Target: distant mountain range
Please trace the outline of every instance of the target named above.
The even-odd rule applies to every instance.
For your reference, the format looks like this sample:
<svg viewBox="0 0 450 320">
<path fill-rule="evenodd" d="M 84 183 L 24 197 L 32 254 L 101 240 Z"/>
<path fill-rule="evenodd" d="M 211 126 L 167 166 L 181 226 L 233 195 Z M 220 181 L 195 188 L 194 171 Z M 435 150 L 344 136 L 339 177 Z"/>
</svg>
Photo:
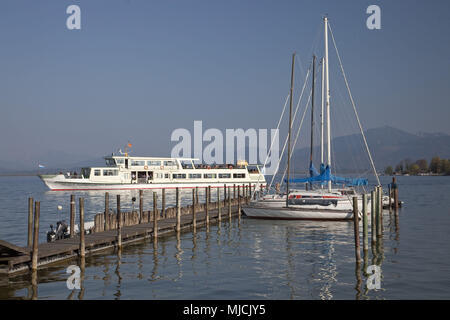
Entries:
<svg viewBox="0 0 450 320">
<path fill-rule="evenodd" d="M 366 130 L 365 135 L 376 167 L 378 172 L 383 171 L 385 167 L 390 165 L 394 167 L 402 160 L 409 159 L 414 161 L 420 159 L 425 159 L 429 162 L 433 156 L 450 159 L 450 135 L 439 133 L 425 133 L 413 134 L 388 126 Z M 354 135 L 343 136 L 332 139 L 332 165 L 334 164 L 335 169 L 344 172 L 362 172 L 365 170 L 370 170 L 370 163 L 361 134 L 352 134 Z M 293 156 L 294 170 L 299 171 L 306 171 L 309 165 L 310 148 L 303 148 L 294 151 Z M 319 147 L 315 147 L 313 155 L 315 166 L 318 166 L 320 162 L 319 153 Z"/>
<path fill-rule="evenodd" d="M 382 172 L 387 165 L 395 166 L 401 161 L 409 158 L 414 161 L 423 158 L 430 161 L 433 156 L 450 159 L 450 135 L 439 133 L 425 133 L 413 134 L 388 126 L 370 129 L 365 132 L 367 140 L 377 171 Z M 360 134 L 351 135 L 338 137 L 332 140 L 332 164 L 337 172 L 362 172 L 370 170 L 370 163 Z M 73 155 L 65 152 L 51 151 L 39 157 L 39 161 L 47 167 L 38 171 L 42 173 L 77 169 L 87 166 L 104 166 L 104 160 L 100 157 L 86 157 L 82 155 Z M 15 162 L 0 161 L 0 174 L 32 174 L 37 173 L 37 163 L 32 165 Z M 306 172 L 309 164 L 309 148 L 294 149 L 292 161 L 293 169 L 297 172 Z M 320 162 L 319 149 L 317 145 L 314 149 L 314 164 L 318 167 Z M 284 167 L 285 159 L 283 159 L 280 167 Z"/>
</svg>

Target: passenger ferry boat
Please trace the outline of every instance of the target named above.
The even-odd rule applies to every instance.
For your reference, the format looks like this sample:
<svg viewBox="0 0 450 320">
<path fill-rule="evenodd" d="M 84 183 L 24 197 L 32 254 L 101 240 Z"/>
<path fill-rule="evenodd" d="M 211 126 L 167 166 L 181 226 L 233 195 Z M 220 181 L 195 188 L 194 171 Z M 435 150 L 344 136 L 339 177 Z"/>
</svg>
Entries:
<svg viewBox="0 0 450 320">
<path fill-rule="evenodd" d="M 145 157 L 133 157 L 126 155 L 113 155 L 105 157 L 106 167 L 94 167 L 82 168 L 80 174 L 63 173 L 52 175 L 38 175 L 50 190 L 60 191 L 71 190 L 117 190 L 138 189 L 185 188 L 206 187 L 204 186 L 219 187 L 247 184 L 251 183 L 252 187 L 257 189 L 266 187 L 264 175 L 260 172 L 259 165 L 250 165 L 245 161 L 241 160 L 235 165 L 230 164 L 224 165 L 201 165 L 194 164 L 195 158 L 167 158 Z"/>
</svg>

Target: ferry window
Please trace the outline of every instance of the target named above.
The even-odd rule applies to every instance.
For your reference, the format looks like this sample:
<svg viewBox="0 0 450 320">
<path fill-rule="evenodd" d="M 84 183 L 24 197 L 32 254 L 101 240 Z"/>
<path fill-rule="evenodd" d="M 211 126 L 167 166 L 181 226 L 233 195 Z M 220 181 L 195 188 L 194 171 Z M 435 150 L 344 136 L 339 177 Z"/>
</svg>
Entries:
<svg viewBox="0 0 450 320">
<path fill-rule="evenodd" d="M 175 179 L 184 179 L 186 178 L 186 174 L 173 174 L 172 178 L 173 177 Z"/>
<path fill-rule="evenodd" d="M 182 160 L 181 163 L 183 169 L 192 169 L 193 167 L 192 162 L 189 160 Z"/>
<path fill-rule="evenodd" d="M 169 174 L 167 172 L 165 175 L 165 178 L 169 178 Z"/>
<path fill-rule="evenodd" d="M 259 172 L 258 167 L 253 165 L 254 166 L 248 166 L 247 168 L 249 173 L 256 174 L 260 173 Z"/>
<path fill-rule="evenodd" d="M 147 161 L 147 165 L 150 166 L 159 166 L 161 165 L 161 161 L 151 160 L 149 161 Z"/>
<path fill-rule="evenodd" d="M 175 161 L 164 161 L 164 166 L 175 166 L 176 165 Z"/>
<path fill-rule="evenodd" d="M 106 165 L 109 166 L 115 166 L 116 164 L 116 163 L 114 159 L 106 159 Z"/>
<path fill-rule="evenodd" d="M 200 174 L 189 174 L 189 178 L 192 179 L 201 179 L 202 177 L 202 175 Z"/>
<path fill-rule="evenodd" d="M 245 173 L 235 173 L 234 175 L 233 173 L 233 178 L 245 178 Z"/>
<path fill-rule="evenodd" d="M 124 164 L 124 159 L 115 159 L 117 164 Z"/>
<path fill-rule="evenodd" d="M 100 169 L 96 169 L 95 171 L 94 169 L 94 176 L 101 176 L 101 170 Z"/>
<path fill-rule="evenodd" d="M 204 179 L 205 178 L 210 178 L 208 179 L 212 178 L 216 178 L 218 176 L 214 173 L 210 174 L 203 174 Z"/>
<path fill-rule="evenodd" d="M 229 174 L 219 173 L 219 178 L 231 178 L 231 174 Z"/>
<path fill-rule="evenodd" d="M 82 168 L 81 170 L 81 174 L 83 178 L 89 178 L 90 176 L 91 169 L 89 168 Z"/>
<path fill-rule="evenodd" d="M 136 160 L 132 160 L 131 163 L 132 166 L 145 166 L 145 161 Z"/>
<path fill-rule="evenodd" d="M 118 170 L 104 169 L 103 172 L 103 176 L 117 176 L 118 174 Z"/>
</svg>

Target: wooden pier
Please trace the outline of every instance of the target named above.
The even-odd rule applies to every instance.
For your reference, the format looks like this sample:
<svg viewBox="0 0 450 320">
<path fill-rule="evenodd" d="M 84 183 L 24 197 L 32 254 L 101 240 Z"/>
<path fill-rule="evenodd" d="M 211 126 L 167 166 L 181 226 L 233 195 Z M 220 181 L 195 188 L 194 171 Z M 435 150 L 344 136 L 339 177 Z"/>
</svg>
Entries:
<svg viewBox="0 0 450 320">
<path fill-rule="evenodd" d="M 241 217 L 241 204 L 250 200 L 250 193 L 251 187 L 239 186 L 237 196 L 228 190 L 224 200 L 210 203 L 211 190 L 206 190 L 205 204 L 198 203 L 198 199 L 193 195 L 193 203 L 184 207 L 180 206 L 179 190 L 177 190 L 177 199 L 175 207 L 157 209 L 154 201 L 153 211 L 143 211 L 141 200 L 139 211 L 135 212 L 120 212 L 120 195 L 117 200 L 118 210 L 114 214 L 109 212 L 109 194 L 105 193 L 105 212 L 95 215 L 95 226 L 90 234 L 77 234 L 65 239 L 40 244 L 28 242 L 28 247 L 19 247 L 4 241 L 0 241 L 0 273 L 13 274 L 39 269 L 50 264 L 78 257 L 88 256 L 110 248 L 120 248 L 125 245 L 147 239 L 155 239 L 164 236 L 205 226 L 208 228 L 211 223 L 219 222 L 227 218 L 231 221 L 233 216 Z M 35 226 L 39 227 L 39 202 L 35 203 Z M 80 225 L 83 225 L 84 207 L 82 198 L 80 198 Z M 71 221 L 75 220 L 73 217 L 75 209 L 71 208 Z M 71 231 L 75 228 L 72 221 Z M 241 187 L 244 195 L 240 193 Z M 70 197 L 72 202 L 75 197 Z M 153 197 L 156 199 L 156 192 Z"/>
</svg>

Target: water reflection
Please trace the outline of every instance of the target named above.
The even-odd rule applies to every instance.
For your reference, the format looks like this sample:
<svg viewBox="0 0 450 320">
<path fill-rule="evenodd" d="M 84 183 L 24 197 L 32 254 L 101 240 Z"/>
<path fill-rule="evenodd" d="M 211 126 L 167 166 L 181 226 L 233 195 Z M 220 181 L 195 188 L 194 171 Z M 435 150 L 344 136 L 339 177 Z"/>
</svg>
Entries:
<svg viewBox="0 0 450 320">
<path fill-rule="evenodd" d="M 156 281 L 158 278 L 158 262 L 159 264 L 158 255 L 158 240 L 159 239 L 155 238 L 153 240 L 153 255 L 152 253 L 153 260 L 153 267 L 152 269 L 150 281 Z"/>
<path fill-rule="evenodd" d="M 117 281 L 116 290 L 114 294 L 112 294 L 116 297 L 113 299 L 118 300 L 119 300 L 122 294 L 121 293 L 120 288 L 121 290 L 122 277 L 120 273 L 121 262 L 122 256 L 122 249 L 118 248 L 117 251 L 117 259 L 115 272 L 114 272 L 117 277 Z"/>
</svg>

